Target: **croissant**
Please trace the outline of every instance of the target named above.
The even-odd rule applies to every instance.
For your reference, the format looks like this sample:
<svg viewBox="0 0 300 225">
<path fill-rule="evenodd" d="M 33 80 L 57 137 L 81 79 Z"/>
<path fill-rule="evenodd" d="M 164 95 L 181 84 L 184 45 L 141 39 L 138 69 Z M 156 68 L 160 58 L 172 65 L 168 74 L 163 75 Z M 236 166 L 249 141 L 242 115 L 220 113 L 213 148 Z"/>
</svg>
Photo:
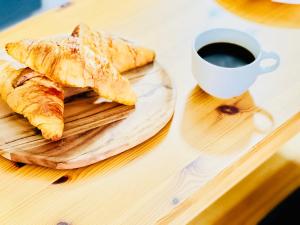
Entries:
<svg viewBox="0 0 300 225">
<path fill-rule="evenodd" d="M 59 85 L 48 79 L 43 75 L 28 68 L 17 69 L 10 63 L 6 61 L 0 61 L 0 94 L 2 98 L 14 112 L 21 114 L 28 119 L 31 124 L 41 130 L 42 136 L 47 139 L 56 140 L 60 139 L 62 135 L 64 127 L 63 116 L 64 105 L 63 102 L 63 90 Z"/>
<path fill-rule="evenodd" d="M 112 63 L 121 73 L 135 68 L 143 66 L 154 61 L 155 55 L 154 51 L 149 49 L 137 46 L 121 38 L 113 37 L 101 32 L 92 31 L 98 35 L 97 39 L 101 42 L 98 43 L 99 49 Z M 90 29 L 85 24 L 81 24 L 76 27 L 72 33 L 72 37 L 81 37 L 86 31 Z"/>
<path fill-rule="evenodd" d="M 113 101 L 128 105 L 134 105 L 136 102 L 136 96 L 129 82 L 125 77 L 121 76 L 119 72 L 106 57 L 100 49 L 101 37 L 87 27 L 82 31 L 80 37 L 76 37 L 70 36 L 64 39 L 26 40 L 7 44 L 6 49 L 9 55 L 36 71 L 45 75 L 52 80 L 65 86 L 78 87 L 91 87 L 102 97 Z"/>
</svg>

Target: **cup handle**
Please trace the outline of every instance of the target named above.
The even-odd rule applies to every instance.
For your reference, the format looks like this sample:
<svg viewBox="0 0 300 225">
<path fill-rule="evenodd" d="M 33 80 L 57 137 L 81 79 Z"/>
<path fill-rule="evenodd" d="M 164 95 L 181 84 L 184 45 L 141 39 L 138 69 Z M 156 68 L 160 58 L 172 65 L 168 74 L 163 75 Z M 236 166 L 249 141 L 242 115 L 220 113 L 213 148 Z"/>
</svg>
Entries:
<svg viewBox="0 0 300 225">
<path fill-rule="evenodd" d="M 260 74 L 268 73 L 273 71 L 277 69 L 280 64 L 280 58 L 278 54 L 274 52 L 267 52 L 263 51 L 262 54 L 261 58 L 259 62 L 259 66 Z M 262 61 L 266 60 L 268 59 L 273 59 L 275 61 L 272 65 L 264 67 L 261 65 Z"/>
</svg>

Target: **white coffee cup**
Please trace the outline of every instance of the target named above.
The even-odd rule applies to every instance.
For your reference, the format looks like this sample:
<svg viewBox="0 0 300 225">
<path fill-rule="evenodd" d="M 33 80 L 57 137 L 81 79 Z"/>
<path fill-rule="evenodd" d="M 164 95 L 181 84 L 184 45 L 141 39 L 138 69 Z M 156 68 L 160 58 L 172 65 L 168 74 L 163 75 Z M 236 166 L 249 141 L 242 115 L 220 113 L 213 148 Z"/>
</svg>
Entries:
<svg viewBox="0 0 300 225">
<path fill-rule="evenodd" d="M 275 52 L 264 52 L 256 39 L 250 35 L 244 32 L 232 29 L 217 28 L 206 31 L 197 35 L 193 43 L 192 52 L 192 72 L 200 87 L 206 92 L 218 98 L 229 98 L 241 95 L 254 83 L 259 75 L 273 71 L 280 65 L 280 58 Z M 252 63 L 242 66 L 233 68 L 223 67 L 213 64 L 200 57 L 197 52 L 197 51 L 206 45 L 219 42 L 232 43 L 244 47 L 254 55 L 255 59 Z M 263 67 L 262 62 L 267 59 L 272 59 L 273 62 L 271 66 Z"/>
</svg>

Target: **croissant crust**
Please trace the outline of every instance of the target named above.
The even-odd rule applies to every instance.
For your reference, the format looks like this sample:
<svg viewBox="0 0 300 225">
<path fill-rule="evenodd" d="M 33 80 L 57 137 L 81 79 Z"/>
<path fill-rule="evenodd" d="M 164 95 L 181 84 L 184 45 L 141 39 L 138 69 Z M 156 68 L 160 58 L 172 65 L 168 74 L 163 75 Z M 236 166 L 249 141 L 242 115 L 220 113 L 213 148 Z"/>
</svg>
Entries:
<svg viewBox="0 0 300 225">
<path fill-rule="evenodd" d="M 59 85 L 45 77 L 45 76 L 28 68 L 17 69 L 7 62 L 1 61 L 0 76 L 0 94 L 2 98 L 14 112 L 21 114 L 28 119 L 31 124 L 41 130 L 43 137 L 47 139 L 56 140 L 60 139 L 62 135 L 64 126 L 63 117 L 64 104 L 63 103 L 63 90 Z"/>
<path fill-rule="evenodd" d="M 105 54 L 105 50 L 101 49 L 101 37 L 99 33 L 93 31 L 86 26 L 81 26 L 79 31 L 78 36 L 70 36 L 62 39 L 26 40 L 7 44 L 6 47 L 8 54 L 35 71 L 44 74 L 52 80 L 65 86 L 78 87 L 91 87 L 102 97 L 127 105 L 132 105 L 136 103 L 136 96 L 127 78 L 121 76 L 119 72 Z"/>
</svg>

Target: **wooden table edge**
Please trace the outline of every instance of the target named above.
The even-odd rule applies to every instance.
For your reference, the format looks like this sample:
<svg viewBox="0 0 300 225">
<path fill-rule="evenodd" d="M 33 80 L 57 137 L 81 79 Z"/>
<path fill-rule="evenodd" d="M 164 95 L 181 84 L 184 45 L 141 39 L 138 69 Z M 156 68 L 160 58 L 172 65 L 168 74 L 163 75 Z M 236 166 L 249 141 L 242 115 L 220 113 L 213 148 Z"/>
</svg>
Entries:
<svg viewBox="0 0 300 225">
<path fill-rule="evenodd" d="M 202 187 L 179 204 L 172 210 L 158 221 L 157 224 L 176 224 L 180 225 L 189 223 L 199 214 L 223 195 L 267 160 L 279 150 L 281 146 L 294 136 L 300 131 L 300 112 L 294 115 L 265 138 L 252 147 L 250 151 L 242 156 L 241 158 L 223 170 L 203 187 Z M 204 197 L 206 201 L 203 200 L 202 192 L 206 193 Z M 218 188 L 222 185 L 222 189 Z M 216 186 L 216 179 L 218 184 Z"/>
</svg>

